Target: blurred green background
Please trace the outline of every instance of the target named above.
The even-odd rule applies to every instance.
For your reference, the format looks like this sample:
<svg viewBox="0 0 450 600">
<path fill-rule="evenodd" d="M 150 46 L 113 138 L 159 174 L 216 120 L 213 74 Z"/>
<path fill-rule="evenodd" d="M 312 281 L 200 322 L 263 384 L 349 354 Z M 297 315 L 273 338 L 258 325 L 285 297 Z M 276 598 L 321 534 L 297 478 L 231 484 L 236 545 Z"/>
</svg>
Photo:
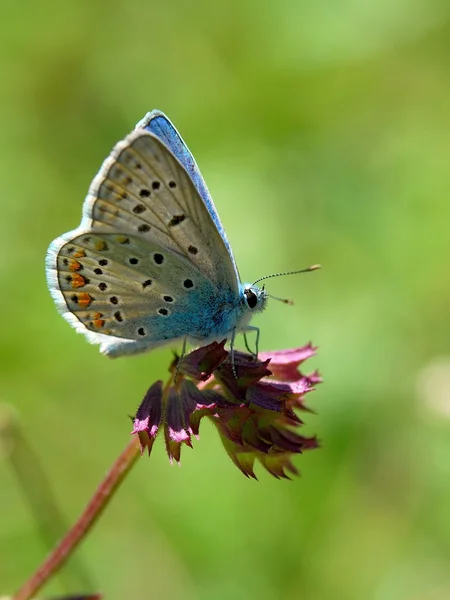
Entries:
<svg viewBox="0 0 450 600">
<path fill-rule="evenodd" d="M 303 476 L 291 482 L 277 481 L 258 468 L 259 482 L 246 480 L 227 457 L 211 424 L 203 423 L 200 442 L 182 452 L 182 467 L 169 465 L 160 438 L 150 459 L 141 459 L 112 504 L 63 574 L 46 589 L 46 595 L 85 589 L 81 568 L 89 571 L 93 588 L 113 600 L 139 597 L 172 599 L 441 600 L 450 598 L 450 199 L 450 5 L 442 0 L 297 1 L 212 3 L 74 0 L 61 3 L 49 1 L 3 4 L 1 21 L 0 164 L 2 182 L 0 231 L 1 291 L 1 402 L 14 408 L 23 435 L 38 456 L 68 523 L 75 519 L 109 465 L 129 440 L 130 415 L 153 380 L 165 376 L 171 350 L 111 362 L 72 330 L 58 314 L 45 286 L 44 259 L 49 241 L 78 225 L 88 185 L 115 142 L 124 137 L 148 110 L 159 107 L 174 121 L 194 154 L 211 191 L 245 280 L 318 262 L 325 268 L 314 274 L 270 281 L 269 293 L 294 299 L 294 308 L 274 302 L 253 322 L 261 327 L 261 351 L 299 346 L 311 340 L 321 348 L 306 370 L 319 369 L 326 380 L 307 400 L 318 415 L 306 415 L 305 434 L 318 433 L 323 448 L 294 459 Z M 0 466 L 0 594 L 15 590 L 48 553 L 5 451 Z M 32 472 L 34 459 L 22 458 Z"/>
</svg>

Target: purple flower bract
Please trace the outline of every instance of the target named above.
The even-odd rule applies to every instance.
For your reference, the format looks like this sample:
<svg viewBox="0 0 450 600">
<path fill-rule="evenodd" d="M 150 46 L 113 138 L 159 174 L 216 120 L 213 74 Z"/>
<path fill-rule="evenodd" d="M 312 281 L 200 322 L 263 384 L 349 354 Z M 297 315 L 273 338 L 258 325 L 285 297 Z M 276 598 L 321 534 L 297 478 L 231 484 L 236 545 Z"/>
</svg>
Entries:
<svg viewBox="0 0 450 600">
<path fill-rule="evenodd" d="M 192 447 L 192 435 L 198 436 L 201 418 L 206 417 L 216 426 L 226 451 L 235 464 L 246 476 L 255 478 L 254 464 L 256 459 L 276 478 L 289 478 L 288 474 L 299 474 L 291 459 L 294 455 L 318 446 L 317 438 L 298 435 L 298 430 L 302 424 L 297 412 L 309 410 L 304 406 L 304 397 L 321 379 L 317 372 L 304 376 L 299 370 L 299 365 L 315 354 L 316 349 L 310 345 L 295 349 L 260 354 L 258 360 L 248 354 L 234 351 L 233 356 L 225 349 L 225 341 L 197 349 L 172 364 L 170 378 L 166 386 L 159 380 L 150 387 L 137 411 L 132 433 L 139 436 L 142 452 L 147 448 L 149 454 L 159 430 L 163 429 L 167 453 L 171 461 L 180 461 L 181 445 L 185 444 Z"/>
</svg>

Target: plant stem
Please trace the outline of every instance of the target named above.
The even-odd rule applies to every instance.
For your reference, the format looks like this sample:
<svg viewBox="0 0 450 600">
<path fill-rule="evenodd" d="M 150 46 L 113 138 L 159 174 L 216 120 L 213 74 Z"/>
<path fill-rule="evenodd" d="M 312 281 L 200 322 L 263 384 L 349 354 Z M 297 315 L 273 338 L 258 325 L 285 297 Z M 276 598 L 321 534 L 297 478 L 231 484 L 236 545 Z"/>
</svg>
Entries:
<svg viewBox="0 0 450 600">
<path fill-rule="evenodd" d="M 13 597 L 13 600 L 30 600 L 42 587 L 63 565 L 90 530 L 110 501 L 121 483 L 140 455 L 140 446 L 138 437 L 135 435 L 117 459 L 97 489 L 80 517 L 43 563 L 32 576 L 18 591 Z"/>
</svg>

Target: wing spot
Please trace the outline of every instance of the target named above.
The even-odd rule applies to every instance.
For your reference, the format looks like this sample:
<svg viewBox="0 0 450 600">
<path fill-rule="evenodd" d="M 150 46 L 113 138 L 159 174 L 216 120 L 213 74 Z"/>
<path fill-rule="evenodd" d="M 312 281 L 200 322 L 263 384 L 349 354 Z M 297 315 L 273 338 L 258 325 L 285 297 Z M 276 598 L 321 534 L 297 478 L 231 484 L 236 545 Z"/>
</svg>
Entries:
<svg viewBox="0 0 450 600">
<path fill-rule="evenodd" d="M 135 168 L 139 170 L 142 169 L 142 165 L 140 163 L 136 163 Z"/>
<path fill-rule="evenodd" d="M 146 232 L 150 231 L 150 227 L 149 225 L 144 223 L 138 226 L 138 231 L 142 233 L 146 233 Z"/>
<path fill-rule="evenodd" d="M 116 238 L 118 243 L 123 244 L 128 244 L 130 243 L 130 239 L 127 237 L 123 236 L 119 236 Z"/>
<path fill-rule="evenodd" d="M 98 268 L 95 268 L 94 271 L 95 274 L 98 275 L 102 275 L 103 273 L 102 269 Z"/>
<path fill-rule="evenodd" d="M 78 274 L 74 274 L 71 278 L 71 280 L 67 279 L 67 276 L 65 280 L 70 281 L 72 282 L 72 287 L 74 288 L 83 287 L 89 283 L 90 281 L 89 279 Z"/>
<path fill-rule="evenodd" d="M 69 262 L 67 258 L 65 258 L 63 259 L 63 263 L 66 267 L 67 266 Z"/>
<path fill-rule="evenodd" d="M 105 291 L 107 288 L 107 284 L 103 282 L 102 282 L 98 284 L 98 288 L 102 291 Z"/>
<path fill-rule="evenodd" d="M 86 254 L 84 250 L 82 249 L 78 249 L 74 254 L 74 258 L 81 258 L 86 257 Z"/>
<path fill-rule="evenodd" d="M 176 186 L 176 182 L 172 180 L 168 182 L 168 184 L 170 188 L 175 188 Z"/>
<path fill-rule="evenodd" d="M 186 279 L 185 281 L 184 279 L 183 286 L 188 289 L 195 287 L 194 286 L 194 284 L 192 280 L 190 279 Z"/>
<path fill-rule="evenodd" d="M 90 294 L 83 292 L 85 293 L 80 293 L 78 297 L 78 304 L 84 308 L 88 307 L 95 299 Z"/>
<path fill-rule="evenodd" d="M 108 264 L 108 260 L 104 259 L 102 259 L 98 261 L 98 264 L 101 266 L 106 266 Z"/>
<path fill-rule="evenodd" d="M 158 308 L 158 313 L 163 316 L 167 316 L 169 312 L 166 308 L 160 308 L 159 310 Z"/>
<path fill-rule="evenodd" d="M 196 246 L 190 245 L 188 248 L 189 253 L 196 255 L 198 252 L 198 250 Z"/>
<path fill-rule="evenodd" d="M 143 327 L 140 327 L 137 332 L 140 336 L 145 336 L 145 331 Z"/>
<path fill-rule="evenodd" d="M 95 242 L 95 247 L 97 251 L 107 251 L 109 248 L 106 242 L 102 240 L 97 240 L 96 244 Z"/>
<path fill-rule="evenodd" d="M 169 227 L 173 227 L 180 224 L 181 223 L 186 219 L 186 216 L 183 214 L 179 215 L 174 215 L 172 218 L 169 223 Z"/>
<path fill-rule="evenodd" d="M 109 299 L 112 304 L 117 305 L 118 303 L 118 298 L 115 296 L 111 296 L 110 299 Z"/>
<path fill-rule="evenodd" d="M 147 280 L 142 283 L 142 287 L 145 289 L 146 287 L 151 286 L 153 282 L 151 281 L 153 280 L 149 279 Z"/>
<path fill-rule="evenodd" d="M 153 257 L 154 261 L 157 265 L 161 265 L 162 264 L 164 260 L 164 256 L 162 254 L 158 253 L 154 253 Z"/>
<path fill-rule="evenodd" d="M 83 267 L 82 265 L 79 261 L 75 260 L 70 260 L 69 263 L 69 270 L 73 272 L 79 271 L 83 269 Z"/>
<path fill-rule="evenodd" d="M 142 188 L 139 193 L 140 197 L 142 198 L 146 198 L 150 197 L 151 191 L 145 188 Z"/>
<path fill-rule="evenodd" d="M 87 236 L 83 238 L 83 243 L 88 244 L 90 244 L 91 240 L 91 237 L 89 236 Z"/>
<path fill-rule="evenodd" d="M 164 295 L 163 298 L 165 302 L 172 303 L 174 300 L 171 296 L 167 295 Z"/>
<path fill-rule="evenodd" d="M 152 184 L 152 188 L 153 190 L 157 190 L 159 189 L 161 184 L 160 183 L 159 181 L 153 181 Z"/>
<path fill-rule="evenodd" d="M 136 257 L 132 257 L 129 259 L 129 263 L 132 265 L 137 265 L 139 261 Z"/>
<path fill-rule="evenodd" d="M 102 328 L 105 324 L 105 321 L 100 317 L 104 317 L 102 313 L 95 313 L 93 323 L 94 327 L 98 328 Z"/>
<path fill-rule="evenodd" d="M 72 246 L 67 248 L 67 252 L 68 254 L 72 254 L 75 250 L 76 249 Z"/>
<path fill-rule="evenodd" d="M 118 322 L 122 322 L 123 320 L 123 318 L 120 312 L 121 311 L 118 311 L 114 313 L 114 317 Z"/>
<path fill-rule="evenodd" d="M 71 301 L 75 304 L 79 303 L 78 302 L 78 296 L 75 294 L 74 293 L 71 297 Z"/>
<path fill-rule="evenodd" d="M 133 181 L 131 177 L 129 176 L 128 176 L 124 178 L 124 182 L 125 186 L 129 186 L 132 182 Z"/>
<path fill-rule="evenodd" d="M 134 214 L 139 214 L 143 213 L 146 209 L 145 205 L 143 204 L 138 204 L 132 209 Z"/>
</svg>

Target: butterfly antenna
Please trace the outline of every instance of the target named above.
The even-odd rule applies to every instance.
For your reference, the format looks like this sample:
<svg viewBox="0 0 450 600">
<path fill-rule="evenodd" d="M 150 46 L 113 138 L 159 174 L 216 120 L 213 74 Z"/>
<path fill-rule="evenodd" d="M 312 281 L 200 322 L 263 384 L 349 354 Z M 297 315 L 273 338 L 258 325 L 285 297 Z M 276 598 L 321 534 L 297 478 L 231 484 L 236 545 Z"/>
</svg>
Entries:
<svg viewBox="0 0 450 600">
<path fill-rule="evenodd" d="M 294 303 L 292 300 L 279 297 L 268 294 L 267 293 L 267 297 L 277 300 L 281 302 L 289 305 L 293 305 Z"/>
<path fill-rule="evenodd" d="M 286 272 L 282 272 L 265 276 L 258 279 L 252 283 L 252 286 L 260 282 L 261 281 L 271 278 L 288 275 L 292 275 L 314 271 L 322 267 L 318 264 L 309 267 L 305 269 L 294 271 Z M 290 301 L 283 300 L 279 298 L 276 299 L 278 299 L 284 301 L 282 302 L 290 303 Z"/>
</svg>

